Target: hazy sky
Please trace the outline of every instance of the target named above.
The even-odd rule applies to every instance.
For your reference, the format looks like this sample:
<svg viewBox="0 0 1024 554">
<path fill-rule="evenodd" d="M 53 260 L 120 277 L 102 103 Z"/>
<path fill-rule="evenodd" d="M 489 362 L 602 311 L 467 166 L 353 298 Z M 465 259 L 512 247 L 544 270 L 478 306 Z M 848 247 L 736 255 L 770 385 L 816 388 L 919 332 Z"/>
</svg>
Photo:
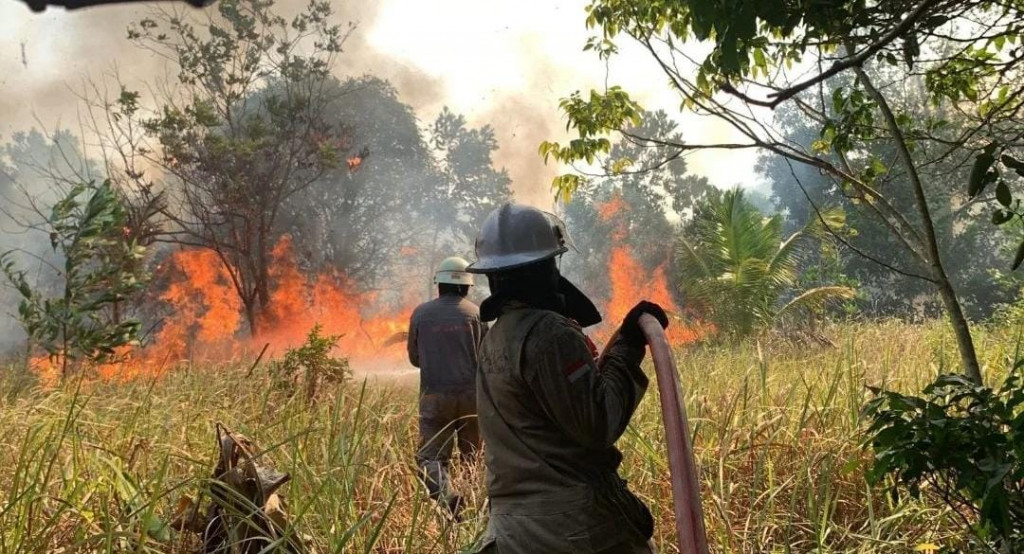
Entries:
<svg viewBox="0 0 1024 554">
<path fill-rule="evenodd" d="M 666 79 L 642 53 L 628 46 L 607 66 L 582 47 L 588 35 L 583 22 L 585 1 L 379 0 L 338 2 L 339 20 L 358 23 L 338 69 L 339 75 L 371 73 L 390 79 L 423 121 L 431 121 L 443 105 L 465 114 L 473 124 L 491 123 L 495 128 L 500 146 L 496 161 L 510 171 L 518 198 L 542 205 L 550 201 L 549 182 L 559 168 L 544 165 L 535 152 L 541 140 L 565 137 L 564 122 L 557 109 L 558 100 L 573 91 L 604 87 L 605 82 L 626 88 L 647 107 L 678 113 L 679 100 L 667 90 Z M 100 79 L 116 69 L 129 85 L 152 79 L 168 71 L 165 65 L 127 43 L 125 29 L 129 23 L 147 14 L 145 6 L 112 6 L 69 12 L 52 8 L 41 14 L 33 14 L 18 0 L 0 0 L 0 139 L 40 122 L 47 126 L 77 127 L 75 91 L 84 78 Z M 753 183 L 754 152 L 731 152 L 690 155 L 691 169 L 723 187 Z M 705 142 L 727 137 L 727 129 L 705 118 L 690 116 L 680 118 L 687 140 Z M 306 2 L 288 0 L 285 10 Z"/>
</svg>

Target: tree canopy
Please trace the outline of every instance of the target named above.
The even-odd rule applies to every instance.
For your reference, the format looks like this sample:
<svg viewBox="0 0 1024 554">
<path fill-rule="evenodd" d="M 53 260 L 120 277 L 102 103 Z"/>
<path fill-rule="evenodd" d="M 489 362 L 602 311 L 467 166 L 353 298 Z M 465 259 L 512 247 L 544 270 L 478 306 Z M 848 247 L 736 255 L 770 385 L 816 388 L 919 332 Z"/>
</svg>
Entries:
<svg viewBox="0 0 1024 554">
<path fill-rule="evenodd" d="M 756 148 L 824 173 L 841 195 L 869 211 L 904 254 L 909 266 L 887 265 L 889 270 L 929 282 L 941 299 L 957 337 L 964 369 L 977 383 L 982 380 L 968 322 L 944 264 L 932 214 L 936 201 L 922 183 L 922 169 L 945 160 L 957 166 L 973 163 L 975 170 L 961 197 L 978 197 L 986 182 L 998 182 L 996 199 L 1002 204 L 997 223 L 1015 218 L 1008 180 L 1018 163 L 1014 153 L 1022 138 L 1019 112 L 1024 102 L 1024 81 L 1021 77 L 1021 4 L 993 1 L 926 0 L 868 4 L 858 0 L 831 0 L 800 4 L 783 0 L 751 2 L 684 0 L 676 3 L 662 0 L 594 0 L 587 8 L 587 25 L 599 31 L 584 47 L 606 58 L 618 53 L 618 41 L 626 37 L 644 49 L 664 72 L 683 109 L 715 117 L 732 131 L 737 140 L 708 143 L 632 133 L 642 117 L 642 107 L 621 87 L 569 95 L 561 104 L 576 137 L 566 143 L 544 142 L 540 154 L 564 163 L 593 162 L 611 151 L 610 133 L 623 134 L 638 142 L 682 151 Z M 810 145 L 794 144 L 772 121 L 772 109 L 791 104 L 812 120 L 819 137 Z M 937 109 L 959 112 L 964 124 L 953 127 L 936 113 L 914 118 L 892 90 L 908 85 L 921 87 L 923 101 Z M 578 174 L 560 175 L 552 185 L 564 195 L 571 195 L 583 182 Z M 914 202 L 905 207 L 894 205 L 891 182 L 898 176 Z M 880 155 L 874 146 L 887 142 L 889 148 Z M 872 252 L 857 253 L 884 265 Z M 621 161 L 613 169 L 620 170 L 630 164 Z M 890 71 L 868 73 L 879 66 Z"/>
</svg>

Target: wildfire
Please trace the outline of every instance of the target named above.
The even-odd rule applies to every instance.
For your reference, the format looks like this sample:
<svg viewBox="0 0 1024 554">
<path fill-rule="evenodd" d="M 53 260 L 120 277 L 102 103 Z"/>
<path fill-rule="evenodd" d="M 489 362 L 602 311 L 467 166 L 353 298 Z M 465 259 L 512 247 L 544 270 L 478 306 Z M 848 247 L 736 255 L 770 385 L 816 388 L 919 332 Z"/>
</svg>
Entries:
<svg viewBox="0 0 1024 554">
<path fill-rule="evenodd" d="M 91 368 L 101 380 L 125 381 L 144 376 L 157 377 L 183 363 L 193 362 L 214 363 L 235 360 L 245 352 L 257 352 L 267 345 L 270 355 L 281 355 L 285 349 L 302 344 L 313 325 L 320 323 L 325 334 L 340 335 L 338 354 L 356 361 L 382 358 L 396 360 L 405 354 L 401 347 L 382 348 L 388 338 L 406 329 L 414 305 L 367 318 L 362 311 L 367 307 L 377 305 L 377 295 L 356 292 L 352 284 L 341 275 L 325 273 L 309 277 L 300 271 L 296 263 L 291 238 L 283 237 L 272 250 L 271 292 L 269 306 L 257 320 L 258 336 L 251 337 L 241 301 L 234 289 L 229 274 L 215 253 L 208 250 L 195 249 L 176 252 L 160 269 L 172 275 L 170 284 L 159 298 L 169 306 L 169 313 L 151 342 L 141 349 L 127 349 L 121 352 L 121 361 Z M 32 365 L 44 385 L 57 383 L 61 375 L 61 360 L 44 357 L 33 360 Z"/>
<path fill-rule="evenodd" d="M 681 313 L 669 291 L 663 265 L 650 272 L 644 269 L 629 253 L 626 247 L 619 246 L 612 249 L 608 264 L 611 293 L 605 312 L 605 320 L 614 324 L 620 323 L 630 309 L 641 299 L 653 302 L 661 306 L 672 316 Z M 672 321 L 666 332 L 669 343 L 675 346 L 693 342 L 699 337 L 696 329 L 684 325 L 682 321 Z"/>
<path fill-rule="evenodd" d="M 421 299 L 410 293 L 398 309 L 367 316 L 367 308 L 381 306 L 377 294 L 360 292 L 345 276 L 334 271 L 311 275 L 299 269 L 290 237 L 283 237 L 272 251 L 270 302 L 256 320 L 257 336 L 252 338 L 243 305 L 220 258 L 213 251 L 198 249 L 177 251 L 157 270 L 164 273 L 169 283 L 159 297 L 169 310 L 146 347 L 122 350 L 122 361 L 92 368 L 99 379 L 122 381 L 144 376 L 158 376 L 184 363 L 219 363 L 238 359 L 242 354 L 258 352 L 267 344 L 270 356 L 280 356 L 285 349 L 302 344 L 313 325 L 320 323 L 325 334 L 340 335 L 337 354 L 349 357 L 355 364 L 387 363 L 401 366 L 404 351 L 392 337 L 406 330 L 412 310 Z M 596 331 L 597 338 L 605 339 L 636 302 L 644 298 L 662 305 L 674 319 L 666 334 L 673 346 L 694 342 L 703 331 L 700 327 L 680 321 L 681 311 L 670 292 L 664 266 L 651 271 L 644 268 L 621 242 L 627 234 L 628 215 L 626 203 L 617 195 L 598 207 L 601 220 L 612 225 L 611 239 L 615 242 L 607 263 L 611 291 L 604 312 L 606 325 Z M 43 384 L 55 384 L 61 377 L 61 360 L 42 357 L 32 363 Z"/>
<path fill-rule="evenodd" d="M 666 333 L 670 344 L 677 346 L 696 341 L 700 334 L 697 327 L 685 325 L 677 318 L 682 313 L 670 292 L 663 264 L 652 271 L 646 269 L 635 259 L 626 246 L 620 245 L 612 248 L 607 264 L 611 292 L 604 313 L 604 319 L 611 326 L 617 326 L 633 306 L 640 300 L 646 300 L 659 304 L 672 316 L 677 316 L 671 323 Z M 603 222 L 613 224 L 611 238 L 613 242 L 621 242 L 627 236 L 628 208 L 621 195 L 616 193 L 607 201 L 598 206 L 598 214 Z M 606 339 L 610 332 L 607 328 L 598 331 L 598 335 Z"/>
<path fill-rule="evenodd" d="M 364 160 L 369 156 L 370 152 L 368 147 L 364 147 L 359 153 L 354 156 L 347 158 L 346 163 L 347 167 L 350 172 L 354 172 L 360 168 Z"/>
</svg>

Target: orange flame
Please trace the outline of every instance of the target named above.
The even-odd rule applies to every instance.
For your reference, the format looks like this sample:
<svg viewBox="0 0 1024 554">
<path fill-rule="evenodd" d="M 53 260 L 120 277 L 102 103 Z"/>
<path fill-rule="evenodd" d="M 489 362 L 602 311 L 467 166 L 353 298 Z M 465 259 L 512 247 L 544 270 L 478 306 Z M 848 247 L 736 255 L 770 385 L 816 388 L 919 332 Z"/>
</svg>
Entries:
<svg viewBox="0 0 1024 554">
<path fill-rule="evenodd" d="M 652 271 L 645 268 L 635 259 L 626 246 L 620 245 L 612 248 L 607 264 L 611 292 L 605 309 L 604 320 L 611 326 L 618 326 L 632 307 L 641 300 L 647 300 L 663 307 L 673 320 L 666 332 L 670 344 L 676 346 L 696 341 L 700 334 L 698 326 L 686 325 L 677 317 L 683 314 L 670 293 L 664 264 L 657 267 Z M 603 222 L 613 224 L 610 238 L 615 242 L 620 242 L 626 238 L 629 215 L 627 205 L 619 193 L 614 193 L 609 200 L 597 206 L 599 216 Z M 598 335 L 606 339 L 610 333 L 607 328 L 598 331 Z"/>
<path fill-rule="evenodd" d="M 611 294 L 605 312 L 605 319 L 614 324 L 620 323 L 632 307 L 640 300 L 647 300 L 663 307 L 671 315 L 680 315 L 680 310 L 669 291 L 663 265 L 652 271 L 645 270 L 629 253 L 626 247 L 619 246 L 613 248 L 609 257 L 608 268 L 611 287 Z M 666 333 L 669 343 L 675 346 L 690 343 L 698 339 L 697 329 L 684 325 L 681 320 L 671 321 Z"/>
<path fill-rule="evenodd" d="M 301 344 L 313 326 L 319 322 L 325 335 L 341 335 L 336 354 L 358 361 L 372 358 L 395 362 L 405 354 L 398 346 L 382 350 L 382 345 L 396 333 L 406 330 L 413 307 L 412 303 L 391 313 L 368 317 L 363 314 L 365 308 L 378 305 L 376 295 L 356 292 L 354 286 L 341 275 L 323 273 L 309 278 L 297 267 L 290 237 L 283 237 L 273 249 L 270 279 L 272 286 L 268 308 L 258 316 L 258 337 L 250 338 L 241 302 L 232 284 L 230 276 L 215 252 L 198 249 L 178 251 L 160 270 L 173 274 L 170 284 L 160 297 L 171 309 L 151 343 L 140 349 L 123 349 L 120 362 L 90 368 L 100 380 L 124 381 L 140 377 L 158 377 L 183 362 L 224 362 L 236 359 L 245 351 L 258 352 L 267 343 L 270 355 L 280 355 L 287 349 Z M 57 384 L 61 375 L 61 360 L 44 356 L 33 360 L 32 365 L 44 386 Z"/>
<path fill-rule="evenodd" d="M 291 238 L 283 237 L 272 250 L 270 302 L 257 321 L 259 336 L 250 338 L 242 304 L 232 284 L 231 277 L 215 252 L 198 249 L 177 251 L 158 271 L 167 272 L 170 283 L 159 297 L 171 309 L 151 342 L 142 349 L 123 349 L 123 361 L 93 368 L 100 380 L 127 380 L 143 377 L 158 377 L 184 362 L 213 363 L 235 360 L 245 352 L 257 352 L 269 343 L 268 352 L 272 357 L 302 343 L 311 328 L 319 322 L 325 334 L 341 335 L 336 354 L 349 357 L 355 364 L 374 362 L 402 365 L 405 351 L 397 346 L 383 347 L 396 334 L 407 330 L 410 314 L 420 298 L 405 298 L 399 309 L 367 317 L 366 310 L 380 305 L 377 294 L 360 292 L 343 274 L 331 272 L 309 275 L 298 267 Z M 704 331 L 698 323 L 685 325 L 678 318 L 681 313 L 670 292 L 664 265 L 650 271 L 644 268 L 623 245 L 613 246 L 607 262 L 611 293 L 604 311 L 606 326 L 594 333 L 605 340 L 637 301 L 646 299 L 661 305 L 674 317 L 667 334 L 673 346 L 695 341 Z M 598 207 L 602 221 L 613 224 L 612 240 L 619 243 L 627 236 L 628 207 L 619 194 Z M 60 378 L 60 360 L 41 357 L 31 363 L 44 385 L 56 384 Z"/>
</svg>

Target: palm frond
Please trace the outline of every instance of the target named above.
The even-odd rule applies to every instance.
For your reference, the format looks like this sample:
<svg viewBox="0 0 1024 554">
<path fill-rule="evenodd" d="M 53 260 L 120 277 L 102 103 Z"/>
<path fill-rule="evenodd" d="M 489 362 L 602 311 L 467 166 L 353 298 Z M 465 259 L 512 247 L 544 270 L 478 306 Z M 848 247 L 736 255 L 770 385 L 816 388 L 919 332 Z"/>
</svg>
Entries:
<svg viewBox="0 0 1024 554">
<path fill-rule="evenodd" d="M 825 306 L 829 301 L 847 300 L 855 297 L 856 292 L 853 288 L 842 286 L 823 286 L 805 291 L 785 304 L 775 313 L 775 317 L 779 318 L 801 309 L 808 310 L 819 310 Z"/>
</svg>

